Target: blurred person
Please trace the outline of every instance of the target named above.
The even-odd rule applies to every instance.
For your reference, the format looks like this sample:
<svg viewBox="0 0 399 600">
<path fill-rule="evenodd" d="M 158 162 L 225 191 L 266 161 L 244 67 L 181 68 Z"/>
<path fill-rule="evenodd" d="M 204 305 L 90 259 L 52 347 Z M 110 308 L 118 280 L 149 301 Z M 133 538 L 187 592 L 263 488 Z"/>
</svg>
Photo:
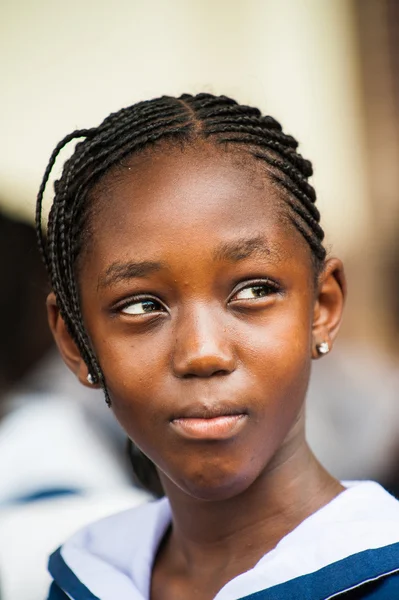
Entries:
<svg viewBox="0 0 399 600">
<path fill-rule="evenodd" d="M 399 336 L 399 281 L 398 277 L 399 269 L 399 235 L 396 235 L 393 242 L 389 248 L 388 254 L 384 262 L 387 283 L 386 290 L 391 317 L 391 329 L 392 333 L 391 344 L 391 352 L 395 359 L 397 377 L 396 382 L 396 403 L 398 406 L 399 386 L 399 346 L 398 342 Z M 399 498 L 399 435 L 398 435 L 392 452 L 393 460 L 393 467 L 386 477 L 386 486 Z M 396 227 L 399 234 L 399 222 Z"/>
<path fill-rule="evenodd" d="M 44 301 L 48 291 L 47 275 L 37 248 L 35 228 L 0 213 L 0 275 L 2 283 L 2 292 L 0 296 L 0 328 L 2 332 L 0 339 L 0 405 L 2 419 L 0 423 L 0 440 L 1 456 L 6 458 L 0 459 L 0 506 L 40 495 L 66 493 L 110 485 L 128 485 L 129 477 L 118 457 L 112 458 L 112 453 L 105 448 L 110 445 L 105 436 L 98 432 L 73 397 L 60 387 L 45 391 L 24 382 L 37 364 L 46 357 L 54 342 L 49 335 Z M 27 450 L 32 460 L 31 465 L 26 460 Z M 63 463 L 63 469 L 56 468 L 59 461 Z M 8 259 L 9 255 L 13 257 L 12 263 Z M 73 461 L 73 450 L 77 456 Z M 100 463 L 103 469 L 97 468 Z"/>
<path fill-rule="evenodd" d="M 397 447 L 399 439 L 399 405 L 398 400 L 399 372 L 392 361 L 388 361 L 385 356 L 372 346 L 354 341 L 339 341 L 333 353 L 313 366 L 307 397 L 307 410 L 306 414 L 308 439 L 312 448 L 323 464 L 339 479 L 375 479 L 396 493 L 391 481 L 397 466 Z"/>
<path fill-rule="evenodd" d="M 47 572 L 47 557 L 68 535 L 91 520 L 145 500 L 148 496 L 133 489 L 127 469 L 107 437 L 68 391 L 56 386 L 47 393 L 27 383 L 27 376 L 53 348 L 53 340 L 49 333 L 44 303 L 48 290 L 47 276 L 37 247 L 34 227 L 0 213 L 0 277 L 2 284 L 0 300 L 0 451 L 0 591 L 2 600 L 42 600 L 51 581 Z"/>
<path fill-rule="evenodd" d="M 297 152 L 297 143 L 274 119 L 224 96 L 186 95 L 142 102 L 110 115 L 97 127 L 72 132 L 56 145 L 39 191 L 37 230 L 53 288 L 47 302 L 50 325 L 65 363 L 83 385 L 103 390 L 106 402 L 130 438 L 132 457 L 138 478 L 156 494 L 155 483 L 165 492 L 165 498 L 94 523 L 75 535 L 50 557 L 52 580 L 49 599 L 83 598 L 155 600 L 159 598 L 236 600 L 243 597 L 306 600 L 337 597 L 385 599 L 399 597 L 399 503 L 375 482 L 340 482 L 320 465 L 305 440 L 304 404 L 312 362 L 331 351 L 340 326 L 346 288 L 342 262 L 326 256 L 315 192 L 309 181 L 312 165 Z M 41 236 L 41 200 L 58 153 L 73 139 L 79 140 L 57 183 L 48 225 L 48 243 Z"/>
<path fill-rule="evenodd" d="M 0 305 L 0 395 L 4 397 L 6 391 L 22 378 L 53 345 L 53 341 L 48 331 L 46 314 L 43 308 L 43 303 L 48 291 L 47 276 L 36 245 L 35 229 L 30 225 L 11 217 L 0 211 L 0 270 L 1 282 Z"/>
</svg>

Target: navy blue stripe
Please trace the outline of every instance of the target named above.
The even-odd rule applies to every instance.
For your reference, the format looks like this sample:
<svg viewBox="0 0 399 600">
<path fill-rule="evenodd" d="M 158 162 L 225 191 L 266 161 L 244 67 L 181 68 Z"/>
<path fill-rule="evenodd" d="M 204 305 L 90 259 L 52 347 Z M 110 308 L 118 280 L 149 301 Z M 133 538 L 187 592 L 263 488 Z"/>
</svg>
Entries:
<svg viewBox="0 0 399 600">
<path fill-rule="evenodd" d="M 361 590 L 365 593 L 361 596 L 362 600 L 393 600 L 399 598 L 399 574 L 387 576 L 383 579 L 369 585 L 362 586 Z M 356 596 L 354 591 L 352 596 L 344 596 L 341 600 L 359 600 L 359 595 Z"/>
<path fill-rule="evenodd" d="M 59 587 L 66 591 L 74 600 L 101 600 L 96 596 L 82 583 L 65 562 L 61 554 L 61 547 L 50 556 L 48 568 L 51 575 L 57 583 Z"/>
<path fill-rule="evenodd" d="M 50 588 L 49 593 L 47 600 L 69 600 L 68 596 L 53 582 Z"/>
<path fill-rule="evenodd" d="M 0 508 L 6 507 L 13 506 L 17 504 L 26 504 L 43 500 L 45 500 L 63 496 L 80 495 L 82 494 L 82 490 L 75 488 L 66 488 L 60 487 L 58 488 L 47 488 L 36 490 L 25 495 L 13 497 L 10 498 L 5 501 L 0 502 Z"/>
<path fill-rule="evenodd" d="M 245 596 L 240 600 L 321 600 L 349 589 L 371 579 L 381 577 L 388 577 L 389 573 L 399 568 L 399 542 L 382 548 L 363 551 L 325 567 L 313 573 L 299 577 L 282 584 Z"/>
<path fill-rule="evenodd" d="M 74 488 L 50 488 L 36 491 L 16 499 L 16 502 L 21 503 L 27 503 L 39 501 L 45 499 L 53 498 L 63 496 L 77 495 L 81 494 L 81 490 Z"/>
</svg>

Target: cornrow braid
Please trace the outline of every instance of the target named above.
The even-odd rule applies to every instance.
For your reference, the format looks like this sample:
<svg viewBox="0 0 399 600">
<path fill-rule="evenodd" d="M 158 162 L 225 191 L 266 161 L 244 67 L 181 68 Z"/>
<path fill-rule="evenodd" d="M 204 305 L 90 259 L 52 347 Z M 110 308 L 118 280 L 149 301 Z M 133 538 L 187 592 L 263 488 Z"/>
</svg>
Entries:
<svg viewBox="0 0 399 600">
<path fill-rule="evenodd" d="M 90 230 L 91 207 L 95 200 L 92 193 L 95 187 L 112 168 L 121 165 L 123 160 L 148 148 L 158 152 L 161 143 L 179 144 L 192 144 L 200 140 L 235 148 L 252 156 L 255 160 L 262 161 L 271 180 L 281 191 L 287 206 L 289 218 L 309 245 L 317 275 L 322 268 L 326 254 L 323 244 L 324 233 L 320 225 L 320 213 L 315 205 L 316 194 L 308 179 L 312 174 L 312 165 L 297 152 L 298 143 L 293 137 L 284 133 L 279 123 L 271 117 L 262 115 L 259 109 L 239 104 L 231 98 L 203 93 L 196 95 L 184 94 L 178 98 L 164 96 L 153 100 L 141 102 L 111 114 L 97 127 L 77 130 L 68 135 L 55 147 L 45 171 L 37 198 L 36 227 L 39 245 L 57 301 L 60 313 L 88 368 L 93 381 L 103 387 L 107 404 L 111 403 L 102 369 L 92 347 L 83 322 L 77 284 L 77 261 Z M 60 151 L 73 140 L 77 142 L 72 156 L 65 162 L 60 179 L 54 183 L 54 196 L 45 237 L 42 228 L 43 197 L 53 168 Z"/>
</svg>

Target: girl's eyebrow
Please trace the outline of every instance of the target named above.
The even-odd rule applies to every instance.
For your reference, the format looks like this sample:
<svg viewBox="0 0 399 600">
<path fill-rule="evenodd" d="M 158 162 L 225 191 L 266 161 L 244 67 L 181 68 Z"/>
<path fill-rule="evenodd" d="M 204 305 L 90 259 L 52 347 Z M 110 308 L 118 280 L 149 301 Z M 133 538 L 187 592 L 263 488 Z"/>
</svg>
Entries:
<svg viewBox="0 0 399 600">
<path fill-rule="evenodd" d="M 213 256 L 215 260 L 225 260 L 235 262 L 245 259 L 255 254 L 268 257 L 275 256 L 276 252 L 272 250 L 270 246 L 268 246 L 264 238 L 260 235 L 252 238 L 243 238 L 229 242 L 222 243 L 216 249 Z"/>
<path fill-rule="evenodd" d="M 274 258 L 278 257 L 277 252 L 270 247 L 262 236 L 257 236 L 252 238 L 243 238 L 228 242 L 224 242 L 217 247 L 213 253 L 213 257 L 215 261 L 220 261 L 225 260 L 233 262 L 238 262 L 256 254 L 270 258 Z M 167 267 L 164 263 L 157 261 L 134 261 L 122 262 L 116 261 L 107 268 L 104 273 L 99 275 L 98 280 L 97 289 L 108 287 L 118 282 L 135 278 L 142 278 Z"/>
<path fill-rule="evenodd" d="M 152 273 L 160 270 L 166 266 L 162 262 L 146 261 L 135 262 L 131 261 L 125 262 L 117 262 L 112 263 L 106 270 L 105 273 L 99 275 L 98 280 L 97 289 L 107 287 L 118 282 L 135 278 L 145 277 Z"/>
</svg>

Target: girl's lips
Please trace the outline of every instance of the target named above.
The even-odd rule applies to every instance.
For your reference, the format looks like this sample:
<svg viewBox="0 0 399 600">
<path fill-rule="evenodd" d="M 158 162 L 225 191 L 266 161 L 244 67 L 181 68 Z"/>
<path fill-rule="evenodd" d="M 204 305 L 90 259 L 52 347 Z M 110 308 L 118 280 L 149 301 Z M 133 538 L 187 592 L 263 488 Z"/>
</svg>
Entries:
<svg viewBox="0 0 399 600">
<path fill-rule="evenodd" d="M 172 425 L 179 434 L 186 438 L 208 440 L 221 440 L 229 438 L 236 434 L 242 427 L 246 420 L 247 414 L 235 414 L 233 415 L 223 415 L 211 418 L 178 418 L 171 421 Z"/>
</svg>

